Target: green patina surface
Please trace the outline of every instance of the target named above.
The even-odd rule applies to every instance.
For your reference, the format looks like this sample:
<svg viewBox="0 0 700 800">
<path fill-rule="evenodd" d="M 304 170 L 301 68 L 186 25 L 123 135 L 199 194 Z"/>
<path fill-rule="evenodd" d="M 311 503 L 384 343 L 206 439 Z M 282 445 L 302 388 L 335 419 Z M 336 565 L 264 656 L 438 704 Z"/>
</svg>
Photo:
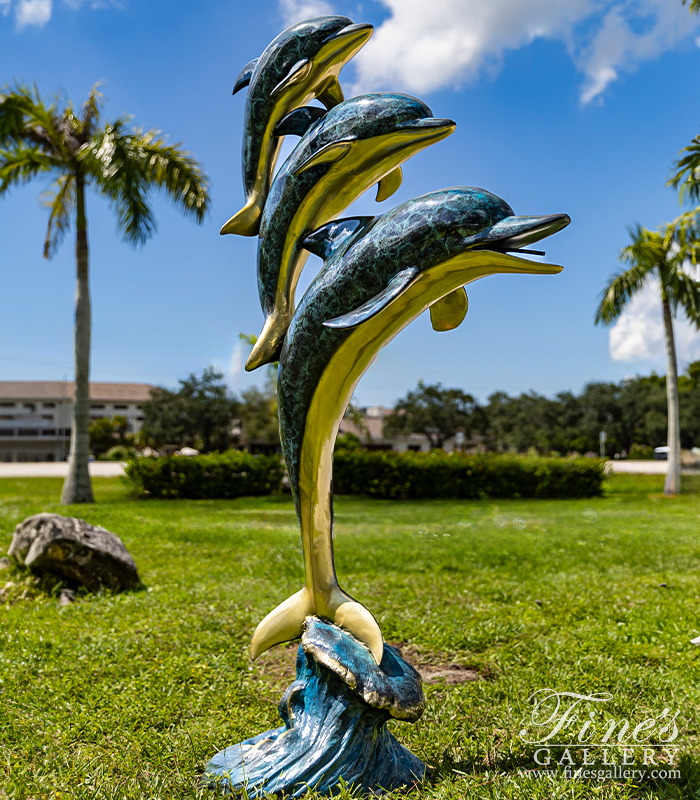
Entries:
<svg viewBox="0 0 700 800">
<path fill-rule="evenodd" d="M 298 174 L 294 174 L 311 156 L 327 146 L 336 142 L 366 140 L 390 134 L 407 122 L 431 118 L 432 112 L 424 103 L 406 95 L 385 93 L 364 95 L 347 100 L 332 109 L 300 139 L 294 150 L 276 174 L 268 195 L 263 214 L 260 234 L 261 240 L 258 252 L 258 288 L 262 309 L 269 314 L 274 308 L 283 255 L 289 246 L 290 230 L 296 230 L 295 219 L 304 200 L 332 169 L 338 171 L 332 164 L 324 163 L 309 168 Z M 349 176 L 359 152 L 352 151 L 342 160 L 341 174 Z M 358 178 L 347 176 L 346 181 L 353 181 L 358 187 L 357 196 L 366 189 Z M 298 254 L 301 248 L 297 241 L 290 253 Z"/>
<path fill-rule="evenodd" d="M 280 99 L 271 94 L 277 85 L 289 75 L 293 67 L 304 59 L 313 59 L 329 36 L 352 24 L 352 20 L 342 16 L 326 16 L 291 26 L 274 39 L 260 57 L 251 78 L 246 97 L 243 137 L 243 149 L 242 164 L 245 190 L 248 194 L 255 184 L 258 166 L 262 151 L 273 146 L 266 129 L 274 108 L 278 105 Z"/>
<path fill-rule="evenodd" d="M 327 328 L 324 322 L 349 313 L 369 302 L 383 291 L 393 276 L 405 269 L 414 267 L 423 272 L 472 248 L 487 243 L 489 227 L 513 215 L 513 210 L 502 200 L 484 189 L 456 188 L 435 192 L 407 201 L 372 222 L 365 218 L 368 227 L 348 228 L 349 235 L 344 239 L 338 235 L 339 223 L 330 223 L 313 236 L 313 248 L 324 251 L 324 237 L 338 243 L 328 256 L 324 267 L 297 307 L 281 354 L 278 381 L 280 428 L 285 457 L 293 492 L 296 496 L 299 471 L 299 460 L 309 406 L 320 379 L 338 348 L 351 334 L 350 330 Z"/>
</svg>

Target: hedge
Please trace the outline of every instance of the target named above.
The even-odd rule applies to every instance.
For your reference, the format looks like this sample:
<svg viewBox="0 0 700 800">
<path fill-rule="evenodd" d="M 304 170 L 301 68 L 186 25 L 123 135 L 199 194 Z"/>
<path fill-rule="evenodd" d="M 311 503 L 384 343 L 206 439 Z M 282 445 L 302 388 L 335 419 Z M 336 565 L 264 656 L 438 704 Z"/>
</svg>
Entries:
<svg viewBox="0 0 700 800">
<path fill-rule="evenodd" d="M 125 470 L 127 480 L 141 496 L 160 498 L 185 498 L 189 499 L 228 498 L 243 496 L 265 495 L 281 491 L 284 468 L 278 456 L 256 456 L 240 451 L 228 451 L 222 454 L 203 455 L 191 457 L 182 456 L 141 458 L 129 461 Z"/>
<path fill-rule="evenodd" d="M 450 454 L 441 451 L 396 453 L 391 451 L 339 450 L 334 454 L 333 487 L 335 493 L 361 495 L 391 499 L 447 498 L 475 499 L 490 498 L 581 498 L 601 495 L 605 464 L 600 459 L 524 458 L 514 456 Z"/>
</svg>

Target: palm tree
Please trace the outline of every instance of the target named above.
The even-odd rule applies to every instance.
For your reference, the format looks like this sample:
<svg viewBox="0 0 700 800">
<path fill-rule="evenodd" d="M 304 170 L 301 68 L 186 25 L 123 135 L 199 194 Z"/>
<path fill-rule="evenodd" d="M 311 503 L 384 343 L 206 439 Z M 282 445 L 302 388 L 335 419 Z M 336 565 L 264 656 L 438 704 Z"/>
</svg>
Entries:
<svg viewBox="0 0 700 800">
<path fill-rule="evenodd" d="M 654 233 L 638 225 L 628 231 L 632 242 L 621 250 L 620 259 L 630 266 L 614 275 L 602 293 L 600 304 L 595 315 L 595 323 L 610 324 L 617 319 L 633 297 L 654 277 L 660 281 L 661 299 L 668 365 L 666 382 L 668 417 L 667 444 L 669 448 L 668 463 L 664 492 L 670 495 L 677 494 L 680 489 L 680 438 L 677 364 L 674 339 L 673 320 L 679 308 L 684 310 L 689 319 L 700 327 L 700 285 L 683 268 L 689 255 L 696 256 L 698 245 L 680 247 L 672 234 L 671 226 Z"/>
<path fill-rule="evenodd" d="M 88 242 L 84 192 L 89 185 L 108 199 L 117 216 L 118 228 L 124 240 L 132 245 L 143 244 L 156 230 L 156 220 L 147 196 L 153 188 L 163 190 L 181 211 L 201 223 L 208 206 L 208 180 L 197 161 L 178 145 L 169 145 L 159 132 L 134 129 L 128 116 L 105 123 L 101 120 L 102 96 L 96 85 L 78 112 L 68 100 L 61 107 L 57 98 L 44 101 L 36 89 L 15 83 L 0 90 L 0 197 L 13 186 L 25 183 L 37 176 L 48 174 L 55 178 L 44 198 L 50 212 L 44 246 L 44 258 L 50 258 L 74 221 L 76 230 L 77 285 L 74 328 L 75 386 L 69 472 L 64 484 L 61 499 L 64 504 L 94 502 L 89 471 L 89 386 L 91 319 L 88 273 Z"/>
</svg>

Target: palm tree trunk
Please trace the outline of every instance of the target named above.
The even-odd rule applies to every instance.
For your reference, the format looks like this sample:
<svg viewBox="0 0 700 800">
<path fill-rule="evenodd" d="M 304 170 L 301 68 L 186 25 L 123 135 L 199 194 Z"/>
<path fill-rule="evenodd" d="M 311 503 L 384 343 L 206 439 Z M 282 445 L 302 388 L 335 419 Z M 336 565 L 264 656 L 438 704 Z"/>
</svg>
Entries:
<svg viewBox="0 0 700 800">
<path fill-rule="evenodd" d="M 69 471 L 63 486 L 61 500 L 62 504 L 90 503 L 94 501 L 88 465 L 89 461 L 89 408 L 90 404 L 89 389 L 90 353 L 91 331 L 91 314 L 89 288 L 87 224 L 85 214 L 84 185 L 83 181 L 79 175 L 76 180 L 77 237 L 76 242 L 77 280 L 75 315 L 74 341 L 75 363 L 75 386 L 71 438 Z"/>
<path fill-rule="evenodd" d="M 668 423 L 667 437 L 668 455 L 668 465 L 664 488 L 664 494 L 673 495 L 680 493 L 680 439 L 679 406 L 677 367 L 672 317 L 669 303 L 664 293 L 662 302 L 666 349 L 668 362 L 666 387 L 667 391 Z"/>
</svg>

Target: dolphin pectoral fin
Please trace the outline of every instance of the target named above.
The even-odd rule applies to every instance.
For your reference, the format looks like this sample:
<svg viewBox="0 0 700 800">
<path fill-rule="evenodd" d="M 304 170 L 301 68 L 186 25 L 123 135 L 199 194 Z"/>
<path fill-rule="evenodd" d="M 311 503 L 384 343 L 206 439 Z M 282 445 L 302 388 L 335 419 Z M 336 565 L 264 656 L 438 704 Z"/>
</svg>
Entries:
<svg viewBox="0 0 700 800">
<path fill-rule="evenodd" d="M 271 93 L 272 97 L 290 86 L 297 84 L 306 78 L 312 70 L 312 63 L 307 57 L 294 64 L 287 75 L 275 86 Z"/>
<path fill-rule="evenodd" d="M 300 244 L 303 248 L 326 261 L 336 250 L 350 238 L 362 234 L 374 221 L 377 217 L 367 216 L 334 220 L 316 229 L 302 239 Z"/>
<path fill-rule="evenodd" d="M 377 622 L 371 613 L 362 605 L 340 590 L 336 593 L 342 594 L 342 598 L 332 613 L 332 621 L 339 626 L 350 632 L 353 636 L 365 644 L 370 651 L 377 664 L 381 662 L 383 651 L 383 637 Z"/>
<path fill-rule="evenodd" d="M 410 284 L 415 280 L 419 273 L 418 267 L 411 267 L 397 273 L 389 282 L 386 289 L 363 305 L 349 313 L 324 322 L 324 326 L 337 329 L 350 328 L 362 323 L 374 316 L 386 307 L 407 289 Z"/>
<path fill-rule="evenodd" d="M 252 75 L 259 60 L 258 58 L 252 60 L 245 65 L 237 77 L 234 86 L 233 93 L 234 95 L 243 88 L 249 85 L 252 77 Z"/>
<path fill-rule="evenodd" d="M 438 332 L 447 331 L 457 328 L 463 322 L 468 310 L 468 300 L 465 287 L 460 287 L 441 298 L 430 306 L 430 318 L 433 329 Z"/>
<path fill-rule="evenodd" d="M 256 660 L 258 656 L 275 645 L 301 637 L 303 630 L 303 624 L 306 617 L 315 613 L 311 593 L 305 588 L 290 597 L 268 614 L 258 625 L 252 638 L 250 649 L 251 660 Z"/>
<path fill-rule="evenodd" d="M 400 188 L 403 179 L 401 167 L 399 166 L 383 177 L 379 182 L 376 198 L 376 202 L 382 202 L 390 197 Z"/>
<path fill-rule="evenodd" d="M 309 106 L 300 108 L 294 110 L 281 119 L 274 129 L 273 134 L 277 136 L 293 135 L 302 136 L 308 131 L 310 127 L 324 117 L 327 112 L 326 110 L 315 106 Z"/>
<path fill-rule="evenodd" d="M 340 103 L 344 101 L 344 95 L 341 86 L 336 78 L 316 94 L 317 99 L 329 110 Z"/>
<path fill-rule="evenodd" d="M 298 175 L 310 168 L 322 164 L 331 164 L 345 157 L 349 152 L 352 147 L 353 142 L 345 140 L 332 143 L 321 148 L 315 154 L 311 156 L 297 168 L 294 174 Z"/>
<path fill-rule="evenodd" d="M 262 214 L 262 209 L 256 199 L 256 197 L 247 202 L 245 206 L 225 223 L 220 230 L 220 235 L 233 234 L 244 236 L 256 236 L 259 232 Z"/>
</svg>

